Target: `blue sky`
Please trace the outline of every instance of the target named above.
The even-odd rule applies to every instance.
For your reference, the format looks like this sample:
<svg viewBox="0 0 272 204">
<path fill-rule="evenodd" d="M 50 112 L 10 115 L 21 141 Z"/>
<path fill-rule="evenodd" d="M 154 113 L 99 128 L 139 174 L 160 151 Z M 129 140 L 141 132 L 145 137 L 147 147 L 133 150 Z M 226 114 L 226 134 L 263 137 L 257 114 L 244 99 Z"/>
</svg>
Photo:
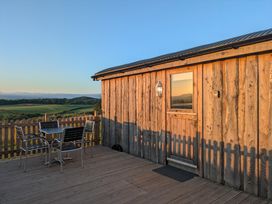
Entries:
<svg viewBox="0 0 272 204">
<path fill-rule="evenodd" d="M 89 77 L 101 69 L 192 47 L 221 40 L 243 34 L 265 29 L 272 27 L 272 1 L 268 0 L 220 0 L 191 1 L 173 0 L 139 0 L 135 1 L 129 0 L 88 0 L 0 0 L 0 92 L 35 92 L 58 93 L 100 93 L 100 82 L 93 82 Z"/>
</svg>

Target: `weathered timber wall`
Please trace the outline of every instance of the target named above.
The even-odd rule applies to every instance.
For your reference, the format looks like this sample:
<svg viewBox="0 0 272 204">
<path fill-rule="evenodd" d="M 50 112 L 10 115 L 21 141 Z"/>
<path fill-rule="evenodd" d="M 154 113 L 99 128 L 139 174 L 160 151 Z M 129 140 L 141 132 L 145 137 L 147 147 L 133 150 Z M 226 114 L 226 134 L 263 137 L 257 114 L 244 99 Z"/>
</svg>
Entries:
<svg viewBox="0 0 272 204">
<path fill-rule="evenodd" d="M 183 67 L 132 75 L 119 78 L 108 79 L 102 80 L 103 138 L 103 143 L 110 147 L 116 143 L 121 144 L 125 152 L 160 163 L 165 163 L 166 156 L 173 155 L 181 156 L 197 161 L 199 175 L 217 182 L 232 186 L 265 198 L 272 198 L 272 90 L 272 53 L 258 54 L 221 60 Z M 187 71 L 194 71 L 194 101 L 192 112 L 174 112 L 169 108 L 170 100 L 170 94 L 169 76 L 173 73 Z M 163 83 L 163 97 L 156 97 L 155 86 L 158 80 Z"/>
<path fill-rule="evenodd" d="M 203 64 L 203 158 L 203 176 L 210 179 L 245 191 L 262 197 L 271 199 L 272 185 L 271 181 L 272 175 L 271 155 L 272 145 L 272 137 L 271 133 L 272 127 L 271 95 L 272 87 L 272 54 L 261 54 L 224 60 Z M 217 91 L 221 92 L 220 97 L 216 96 Z"/>
<path fill-rule="evenodd" d="M 162 97 L 156 97 L 155 89 L 155 85 L 160 79 L 165 85 L 165 71 L 142 74 L 108 80 L 103 80 L 102 90 L 103 127 L 103 144 L 111 147 L 113 144 L 119 144 L 123 147 L 124 151 L 153 161 L 163 163 L 164 161 L 164 136 L 163 138 L 165 127 L 165 91 Z"/>
</svg>

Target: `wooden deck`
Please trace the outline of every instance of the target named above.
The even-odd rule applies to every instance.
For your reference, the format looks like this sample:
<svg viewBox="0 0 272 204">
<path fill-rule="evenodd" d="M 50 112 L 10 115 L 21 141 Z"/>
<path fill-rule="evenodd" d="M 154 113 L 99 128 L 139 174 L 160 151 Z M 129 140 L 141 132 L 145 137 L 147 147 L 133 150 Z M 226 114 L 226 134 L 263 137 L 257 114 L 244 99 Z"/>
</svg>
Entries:
<svg viewBox="0 0 272 204">
<path fill-rule="evenodd" d="M 180 170 L 155 164 L 149 161 L 132 156 L 125 153 L 120 153 L 112 150 L 106 147 L 98 146 L 86 150 L 85 163 L 83 170 L 80 166 L 80 160 L 76 158 L 72 161 L 68 162 L 64 167 L 64 173 L 59 173 L 59 166 L 55 165 L 48 167 L 41 165 L 41 157 L 36 157 L 29 159 L 29 165 L 28 172 L 24 173 L 22 169 L 18 168 L 18 160 L 0 162 L 0 204 L 13 203 L 25 203 L 30 204 L 37 203 L 41 204 L 48 203 L 75 203 L 79 204 L 84 203 L 269 203 L 267 201 L 222 185 L 216 184 L 209 181 Z M 167 174 L 172 176 L 173 178 L 168 177 Z"/>
</svg>

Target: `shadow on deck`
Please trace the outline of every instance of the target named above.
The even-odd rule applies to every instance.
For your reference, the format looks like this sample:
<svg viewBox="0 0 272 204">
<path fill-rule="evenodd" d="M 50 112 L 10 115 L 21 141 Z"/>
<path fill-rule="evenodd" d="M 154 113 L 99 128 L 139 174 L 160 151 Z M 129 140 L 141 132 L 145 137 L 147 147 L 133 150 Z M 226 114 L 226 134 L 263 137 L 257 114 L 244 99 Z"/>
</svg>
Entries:
<svg viewBox="0 0 272 204">
<path fill-rule="evenodd" d="M 14 160 L 0 162 L 0 203 L 26 203 L 28 204 L 37 203 L 41 204 L 46 203 L 133 203 L 236 203 L 269 203 L 267 201 L 237 190 L 218 184 L 213 183 L 189 173 L 169 167 L 165 167 L 131 155 L 114 151 L 106 147 L 96 146 L 86 150 L 85 159 L 85 166 L 82 170 L 80 166 L 80 159 L 75 154 L 75 158 L 64 166 L 64 173 L 60 173 L 58 164 L 48 167 L 41 165 L 42 162 L 40 157 L 34 157 L 29 160 L 27 173 L 18 167 L 18 161 Z"/>
</svg>

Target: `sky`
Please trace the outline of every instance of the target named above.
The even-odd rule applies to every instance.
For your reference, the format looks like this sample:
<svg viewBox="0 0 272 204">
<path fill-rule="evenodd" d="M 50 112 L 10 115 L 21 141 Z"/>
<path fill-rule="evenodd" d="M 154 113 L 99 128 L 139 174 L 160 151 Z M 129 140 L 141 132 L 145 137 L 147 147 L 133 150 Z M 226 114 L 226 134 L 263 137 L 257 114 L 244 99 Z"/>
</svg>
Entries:
<svg viewBox="0 0 272 204">
<path fill-rule="evenodd" d="M 100 93 L 100 82 L 94 82 L 89 77 L 102 69 L 193 47 L 256 31 L 272 28 L 272 0 L 266 0 L 170 0 L 106 0 L 0 0 L 0 92 L 76 93 Z"/>
</svg>

